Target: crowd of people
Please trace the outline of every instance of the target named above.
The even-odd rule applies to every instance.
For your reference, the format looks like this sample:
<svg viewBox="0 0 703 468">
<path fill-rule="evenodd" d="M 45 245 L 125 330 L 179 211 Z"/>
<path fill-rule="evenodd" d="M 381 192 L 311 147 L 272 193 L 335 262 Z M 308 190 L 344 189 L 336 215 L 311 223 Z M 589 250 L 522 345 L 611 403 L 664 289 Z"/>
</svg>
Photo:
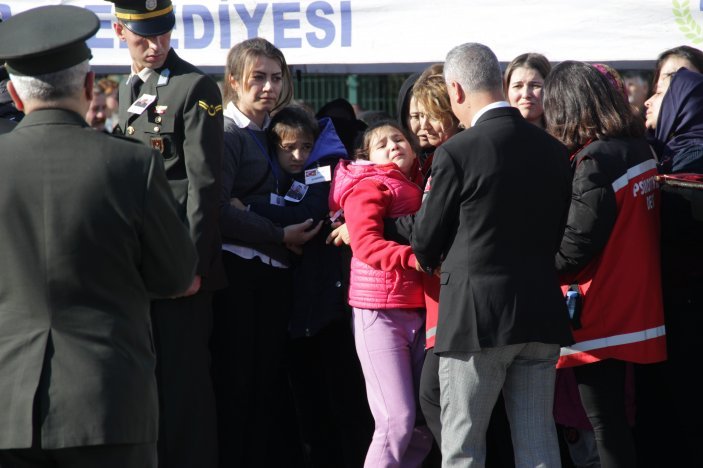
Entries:
<svg viewBox="0 0 703 468">
<path fill-rule="evenodd" d="M 519 55 L 503 69 L 491 48 L 479 43 L 458 44 L 442 61 L 408 77 L 398 93 L 397 120 L 375 114 L 360 118 L 342 97 L 316 110 L 295 99 L 285 54 L 264 38 L 246 39 L 229 49 L 222 85 L 177 55 L 169 41 L 175 21 L 171 0 L 111 0 L 115 9 L 114 32 L 130 52 L 131 72 L 126 80 L 95 79 L 86 42 L 99 28 L 98 16 L 83 8 L 59 5 L 30 9 L 0 24 L 0 58 L 7 73 L 0 130 L 0 265 L 0 467 L 246 467 L 610 467 L 684 466 L 695 453 L 701 434 L 696 389 L 692 383 L 703 279 L 703 113 L 703 52 L 685 45 L 664 51 L 657 59 L 652 82 L 603 64 L 566 61 L 554 65 L 536 51 Z M 51 37 L 23 33 L 51 29 Z"/>
</svg>

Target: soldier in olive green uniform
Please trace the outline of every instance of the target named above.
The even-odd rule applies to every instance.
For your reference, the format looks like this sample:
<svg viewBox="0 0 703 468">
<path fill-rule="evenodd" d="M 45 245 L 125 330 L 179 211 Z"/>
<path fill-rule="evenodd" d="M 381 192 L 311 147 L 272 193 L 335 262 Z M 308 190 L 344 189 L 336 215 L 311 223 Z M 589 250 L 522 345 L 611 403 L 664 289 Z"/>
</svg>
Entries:
<svg viewBox="0 0 703 468">
<path fill-rule="evenodd" d="M 98 16 L 84 8 L 60 5 L 37 8 L 18 14 L 0 24 L 0 59 L 6 59 L 11 81 L 7 89 L 26 116 L 12 131 L 0 136 L 0 468 L 30 467 L 73 468 L 143 468 L 155 466 L 158 416 L 157 386 L 154 374 L 156 359 L 151 336 L 150 303 L 151 297 L 174 297 L 192 285 L 197 259 L 195 248 L 177 210 L 177 205 L 168 184 L 160 154 L 138 142 L 93 131 L 83 119 L 92 97 L 94 77 L 88 61 L 92 54 L 84 41 L 99 29 Z"/>
<path fill-rule="evenodd" d="M 219 231 L 219 207 L 221 168 L 223 153 L 223 119 L 220 91 L 213 79 L 180 58 L 170 46 L 170 38 L 175 19 L 171 0 L 109 0 L 115 3 L 116 21 L 113 27 L 118 38 L 126 43 L 132 60 L 130 77 L 119 88 L 119 105 L 118 130 L 161 152 L 173 193 L 179 203 L 183 219 L 188 225 L 199 255 L 196 279 L 186 298 L 153 302 L 152 309 L 157 356 L 157 380 L 159 387 L 160 406 L 159 463 L 160 467 L 205 468 L 216 466 L 217 460 L 215 404 L 210 373 L 209 341 L 212 325 L 212 292 L 226 285 L 221 262 L 221 243 Z"/>
<path fill-rule="evenodd" d="M 5 133 L 11 131 L 17 123 L 13 121 L 0 116 L 0 134 Z M 4 96 L 7 92 L 5 87 L 6 87 L 7 74 L 4 65 L 0 65 L 0 96 Z M 0 13 L 0 22 L 1 24 L 3 19 Z M 0 102 L 0 103 L 4 103 L 4 100 Z"/>
</svg>

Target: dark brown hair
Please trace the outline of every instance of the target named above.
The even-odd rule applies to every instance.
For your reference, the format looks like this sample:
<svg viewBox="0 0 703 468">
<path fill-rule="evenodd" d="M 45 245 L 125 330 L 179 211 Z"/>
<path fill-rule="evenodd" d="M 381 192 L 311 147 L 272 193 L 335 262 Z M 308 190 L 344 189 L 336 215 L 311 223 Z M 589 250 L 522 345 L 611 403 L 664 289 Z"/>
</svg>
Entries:
<svg viewBox="0 0 703 468">
<path fill-rule="evenodd" d="M 644 132 L 644 126 L 635 116 L 622 96 L 603 74 L 594 67 L 583 62 L 565 61 L 554 67 L 545 81 L 544 92 L 544 106 L 547 131 L 562 142 L 573 152 L 592 140 L 615 137 L 642 136 Z"/>
<path fill-rule="evenodd" d="M 312 112 L 307 108 L 301 105 L 292 104 L 281 109 L 272 117 L 269 128 L 269 140 L 273 146 L 279 145 L 285 135 L 293 132 L 310 136 L 314 141 L 319 133 L 319 126 Z"/>
<path fill-rule="evenodd" d="M 382 120 L 374 123 L 365 130 L 361 138 L 361 142 L 359 148 L 357 148 L 354 154 L 354 159 L 369 160 L 369 146 L 371 142 L 371 139 L 378 129 L 386 127 L 390 127 L 397 130 L 402 133 L 405 138 L 410 144 L 412 149 L 416 156 L 420 153 L 420 149 L 416 140 L 411 132 L 403 128 L 401 124 L 394 120 Z"/>
<path fill-rule="evenodd" d="M 669 57 L 676 56 L 687 60 L 698 70 L 690 70 L 696 72 L 703 73 L 703 51 L 689 46 L 683 45 L 669 49 L 668 49 L 659 54 L 655 64 L 653 79 L 650 87 L 651 91 L 655 89 L 660 75 L 663 64 Z"/>
<path fill-rule="evenodd" d="M 514 58 L 507 66 L 504 75 L 504 90 L 506 97 L 507 95 L 511 77 L 514 71 L 518 68 L 526 68 L 535 70 L 540 73 L 543 79 L 546 79 L 551 70 L 551 65 L 547 58 L 543 55 L 538 53 L 524 53 Z"/>
</svg>

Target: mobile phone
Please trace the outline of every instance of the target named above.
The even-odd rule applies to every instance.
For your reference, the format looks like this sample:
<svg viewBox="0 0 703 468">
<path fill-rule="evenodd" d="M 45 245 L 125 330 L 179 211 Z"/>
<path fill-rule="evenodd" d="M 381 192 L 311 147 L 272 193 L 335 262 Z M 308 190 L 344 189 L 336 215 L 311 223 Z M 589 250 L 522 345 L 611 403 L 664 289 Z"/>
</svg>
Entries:
<svg viewBox="0 0 703 468">
<path fill-rule="evenodd" d="M 340 209 L 335 212 L 334 214 L 329 217 L 329 220 L 330 224 L 331 224 L 337 221 L 343 214 L 343 209 L 340 208 Z"/>
</svg>

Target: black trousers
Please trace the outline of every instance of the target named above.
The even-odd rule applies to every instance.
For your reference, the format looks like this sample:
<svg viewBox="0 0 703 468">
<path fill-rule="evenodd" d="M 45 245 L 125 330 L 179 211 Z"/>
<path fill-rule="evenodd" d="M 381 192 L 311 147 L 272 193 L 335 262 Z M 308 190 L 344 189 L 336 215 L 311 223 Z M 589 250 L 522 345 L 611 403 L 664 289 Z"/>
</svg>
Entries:
<svg viewBox="0 0 703 468">
<path fill-rule="evenodd" d="M 614 359 L 607 359 L 602 361 L 575 367 L 573 369 L 584 409 L 593 428 L 602 468 L 616 467 L 620 468 L 635 467 L 635 448 L 633 435 L 627 418 L 625 402 L 625 392 L 626 362 Z"/>
<path fill-rule="evenodd" d="M 159 424 L 158 454 L 159 468 L 213 468 L 217 466 L 217 447 L 215 402 L 210 371 L 210 361 L 209 341 L 212 329 L 212 292 L 202 291 L 192 296 L 170 300 L 152 301 L 151 315 L 157 359 L 156 374 L 160 407 Z"/>
<path fill-rule="evenodd" d="M 305 466 L 309 468 L 357 468 L 362 466 L 373 434 L 374 424 L 367 400 L 363 375 L 356 352 L 351 327 L 351 315 L 329 324 L 314 336 L 298 338 L 290 342 L 288 350 L 290 360 L 289 373 L 302 441 L 305 448 Z"/>
<path fill-rule="evenodd" d="M 662 466 L 688 466 L 697 455 L 703 435 L 703 407 L 700 402 L 700 389 L 692 383 L 692 378 L 700 364 L 697 347 L 703 325 L 703 287 L 676 287 L 669 282 L 663 285 L 665 319 L 666 317 L 667 360 L 661 363 L 636 366 L 637 422 L 635 430 L 639 468 L 658 468 Z"/>
<path fill-rule="evenodd" d="M 38 448 L 0 450 L 0 468 L 136 468 L 156 468 L 156 444 L 150 444 L 135 444 L 101 445 L 60 449 L 46 450 Z"/>
<path fill-rule="evenodd" d="M 295 457 L 300 458 L 300 442 L 296 435 L 296 425 L 285 369 L 285 357 L 290 304 L 292 300 L 291 271 L 264 264 L 257 258 L 248 260 L 227 252 L 223 252 L 223 261 L 229 284 L 227 288 L 216 292 L 214 299 L 214 327 L 211 341 L 213 381 L 216 395 L 220 467 L 267 467 L 296 466 Z"/>
</svg>

